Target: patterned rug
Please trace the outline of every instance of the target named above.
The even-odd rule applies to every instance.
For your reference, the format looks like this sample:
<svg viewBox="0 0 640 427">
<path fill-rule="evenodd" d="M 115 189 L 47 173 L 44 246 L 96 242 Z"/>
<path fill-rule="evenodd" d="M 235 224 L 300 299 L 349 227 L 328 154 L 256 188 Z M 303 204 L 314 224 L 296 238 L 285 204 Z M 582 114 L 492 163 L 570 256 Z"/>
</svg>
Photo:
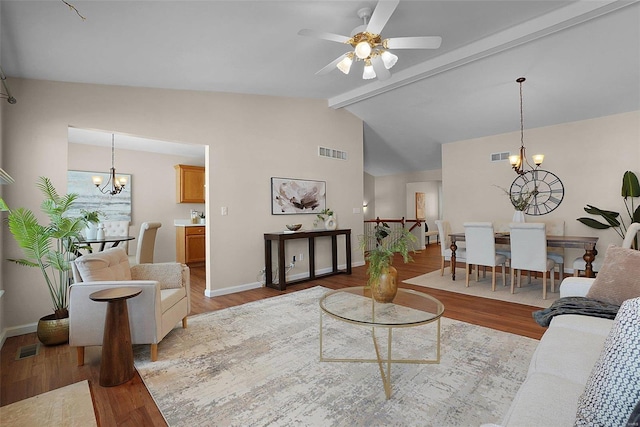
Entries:
<svg viewBox="0 0 640 427">
<path fill-rule="evenodd" d="M 316 287 L 297 292 L 191 317 L 188 329 L 176 328 L 159 344 L 159 361 L 150 363 L 149 346 L 135 346 L 135 365 L 159 408 L 170 426 L 210 425 L 215 426 L 459 426 L 501 421 L 524 378 L 537 341 L 532 339 L 443 318 L 441 333 L 441 362 L 437 364 L 394 364 L 391 369 L 392 399 L 386 400 L 378 366 L 374 363 L 319 362 L 319 298 L 329 289 Z M 352 357 L 375 358 L 370 329 L 341 322 L 324 315 L 323 320 L 325 357 Z M 428 358 L 435 348 L 436 324 L 394 330 L 394 349 L 402 349 L 402 356 Z"/>
<path fill-rule="evenodd" d="M 521 288 L 516 287 L 514 295 L 510 293 L 510 277 L 508 273 L 506 279 L 507 286 L 503 288 L 501 273 L 496 274 L 496 291 L 491 291 L 491 271 L 488 270 L 485 278 L 480 277 L 477 283 L 472 275 L 469 288 L 465 287 L 465 270 L 458 268 L 456 272 L 456 281 L 452 280 L 447 267 L 444 276 L 440 276 L 440 270 L 432 272 L 403 281 L 404 283 L 464 294 L 545 308 L 549 307 L 559 296 L 559 280 L 555 281 L 555 293 L 550 292 L 550 283 L 547 283 L 547 300 L 542 300 L 542 278 L 532 279 L 532 284 L 527 284 L 527 277 L 523 274 Z"/>
</svg>

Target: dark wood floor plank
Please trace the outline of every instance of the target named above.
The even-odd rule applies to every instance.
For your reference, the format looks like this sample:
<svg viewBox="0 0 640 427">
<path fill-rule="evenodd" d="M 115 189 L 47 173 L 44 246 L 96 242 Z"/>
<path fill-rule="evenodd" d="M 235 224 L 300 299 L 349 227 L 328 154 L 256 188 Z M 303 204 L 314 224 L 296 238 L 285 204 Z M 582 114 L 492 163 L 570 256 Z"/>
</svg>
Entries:
<svg viewBox="0 0 640 427">
<path fill-rule="evenodd" d="M 41 347 L 39 355 L 18 361 L 14 358 L 19 348 L 26 345 L 37 343 L 36 334 L 32 333 L 7 339 L 0 354 L 0 407 L 5 405 L 83 380 L 89 381 L 97 418 L 100 426 L 160 426 L 167 425 L 137 372 L 132 380 L 120 386 L 107 388 L 99 386 L 99 379 L 101 347 L 87 347 L 85 355 L 85 366 L 77 367 L 76 350 L 66 345 L 51 347 Z M 469 296 L 439 290 L 403 284 L 401 286 L 429 293 L 443 302 L 445 306 L 445 317 L 524 336 L 539 339 L 545 329 L 540 327 L 533 321 L 531 313 L 540 308 Z M 297 291 L 319 285 L 333 289 L 363 285 L 366 281 L 366 267 L 353 268 L 353 275 L 339 275 L 291 286 L 283 292 L 268 288 L 260 288 L 239 293 L 209 298 L 204 297 L 205 285 L 205 267 L 191 268 L 192 315 L 208 312 Z M 440 252 L 438 244 L 431 244 L 427 249 L 413 255 L 415 262 L 404 265 L 400 259 L 394 260 L 399 272 L 399 281 L 440 269 Z M 161 344 L 158 357 L 162 358 Z"/>
</svg>

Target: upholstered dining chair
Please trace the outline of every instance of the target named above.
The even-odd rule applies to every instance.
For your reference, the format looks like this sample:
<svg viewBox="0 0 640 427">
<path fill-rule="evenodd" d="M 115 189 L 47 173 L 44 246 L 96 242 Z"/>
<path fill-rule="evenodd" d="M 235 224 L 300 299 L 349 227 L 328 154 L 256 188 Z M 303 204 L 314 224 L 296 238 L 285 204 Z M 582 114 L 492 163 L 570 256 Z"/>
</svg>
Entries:
<svg viewBox="0 0 640 427">
<path fill-rule="evenodd" d="M 84 365 L 84 347 L 89 346 L 102 345 L 107 304 L 93 301 L 88 297 L 94 292 L 115 287 L 134 287 L 142 289 L 141 294 L 127 301 L 132 344 L 151 344 L 151 360 L 156 361 L 158 357 L 158 343 L 181 321 L 183 329 L 187 327 L 187 316 L 190 311 L 190 274 L 188 266 L 173 262 L 129 266 L 128 257 L 123 248 L 118 247 L 79 257 L 71 263 L 74 282 L 69 291 L 69 345 L 77 348 L 78 366 Z"/>
<path fill-rule="evenodd" d="M 638 233 L 640 233 L 640 223 L 634 222 L 627 229 L 622 245 L 623 248 L 629 249 L 633 247 L 635 238 L 638 237 Z M 579 257 L 574 260 L 573 264 L 574 274 L 575 277 L 579 276 L 580 272 L 586 270 L 586 263 L 582 257 Z M 602 266 L 604 260 L 603 256 L 595 259 L 592 264 L 592 268 L 594 273 L 599 271 Z M 635 249 L 640 249 L 640 248 L 636 247 Z"/>
<path fill-rule="evenodd" d="M 492 222 L 464 222 L 466 250 L 466 287 L 469 287 L 470 268 L 475 265 L 476 277 L 476 281 L 478 281 L 479 271 L 479 266 L 487 266 L 492 267 L 492 291 L 495 291 L 496 279 L 496 265 L 502 265 L 502 278 L 503 286 L 506 286 L 506 256 L 496 253 L 495 236 Z"/>
<path fill-rule="evenodd" d="M 558 268 L 559 276 L 559 280 L 562 281 L 564 273 L 564 248 L 547 248 L 547 256 L 555 262 Z M 550 236 L 565 236 L 565 221 L 553 221 L 551 222 L 545 222 L 546 230 L 546 234 Z"/>
<path fill-rule="evenodd" d="M 441 251 L 441 276 L 444 276 L 445 262 L 447 261 L 451 262 L 451 254 L 452 252 L 450 248 L 451 244 L 451 237 L 450 239 L 451 230 L 449 222 L 442 220 L 436 220 L 435 222 L 438 229 Z M 456 251 L 456 261 L 466 262 L 466 253 L 465 249 L 459 247 Z M 450 266 L 450 268 L 455 268 L 455 266 Z"/>
<path fill-rule="evenodd" d="M 548 272 L 551 280 L 551 291 L 555 292 L 554 281 L 554 274 L 555 262 L 547 256 L 547 246 L 546 227 L 544 223 L 510 223 L 511 267 L 511 293 L 514 294 L 515 271 L 518 270 L 518 285 L 520 288 L 521 278 L 521 273 L 523 270 L 528 271 L 541 272 L 543 275 L 543 299 L 546 299 L 547 287 L 547 274 Z"/>
<path fill-rule="evenodd" d="M 114 236 L 128 236 L 129 232 L 130 222 L 126 220 L 120 220 L 116 221 L 101 221 L 104 226 L 105 236 L 109 237 Z M 125 241 L 117 246 L 123 247 L 128 254 L 128 241 Z"/>
<path fill-rule="evenodd" d="M 135 257 L 130 257 L 130 264 L 150 264 L 154 262 L 154 254 L 155 242 L 158 229 L 163 225 L 159 222 L 143 222 L 141 225 L 137 244 L 137 248 Z"/>
</svg>

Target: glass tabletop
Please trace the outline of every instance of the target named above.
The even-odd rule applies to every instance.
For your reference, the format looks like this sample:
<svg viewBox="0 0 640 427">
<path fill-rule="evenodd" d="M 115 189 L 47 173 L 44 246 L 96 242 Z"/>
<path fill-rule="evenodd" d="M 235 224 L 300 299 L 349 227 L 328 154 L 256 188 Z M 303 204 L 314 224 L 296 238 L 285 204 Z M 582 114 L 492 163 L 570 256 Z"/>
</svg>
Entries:
<svg viewBox="0 0 640 427">
<path fill-rule="evenodd" d="M 354 287 L 330 291 L 320 298 L 320 306 L 323 312 L 331 316 L 350 322 L 365 325 L 388 327 L 414 326 L 429 323 L 440 318 L 444 311 L 444 305 L 437 299 L 427 294 L 409 289 L 399 288 L 396 296 L 392 303 L 376 303 L 371 296 L 370 289 L 363 287 Z"/>
</svg>

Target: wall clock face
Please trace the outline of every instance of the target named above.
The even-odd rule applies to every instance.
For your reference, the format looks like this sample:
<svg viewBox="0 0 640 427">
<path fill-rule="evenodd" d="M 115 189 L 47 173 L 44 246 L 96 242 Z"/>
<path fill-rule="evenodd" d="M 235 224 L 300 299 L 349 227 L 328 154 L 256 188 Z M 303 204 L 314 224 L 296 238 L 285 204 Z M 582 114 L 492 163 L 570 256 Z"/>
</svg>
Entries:
<svg viewBox="0 0 640 427">
<path fill-rule="evenodd" d="M 513 182 L 510 189 L 511 198 L 516 200 L 521 197 L 525 199 L 529 196 L 529 202 L 524 211 L 527 215 L 544 215 L 549 213 L 556 209 L 562 201 L 564 196 L 564 187 L 560 179 L 554 173 L 547 171 L 538 169 L 536 170 L 528 171 L 523 174 L 518 176 Z"/>
</svg>

